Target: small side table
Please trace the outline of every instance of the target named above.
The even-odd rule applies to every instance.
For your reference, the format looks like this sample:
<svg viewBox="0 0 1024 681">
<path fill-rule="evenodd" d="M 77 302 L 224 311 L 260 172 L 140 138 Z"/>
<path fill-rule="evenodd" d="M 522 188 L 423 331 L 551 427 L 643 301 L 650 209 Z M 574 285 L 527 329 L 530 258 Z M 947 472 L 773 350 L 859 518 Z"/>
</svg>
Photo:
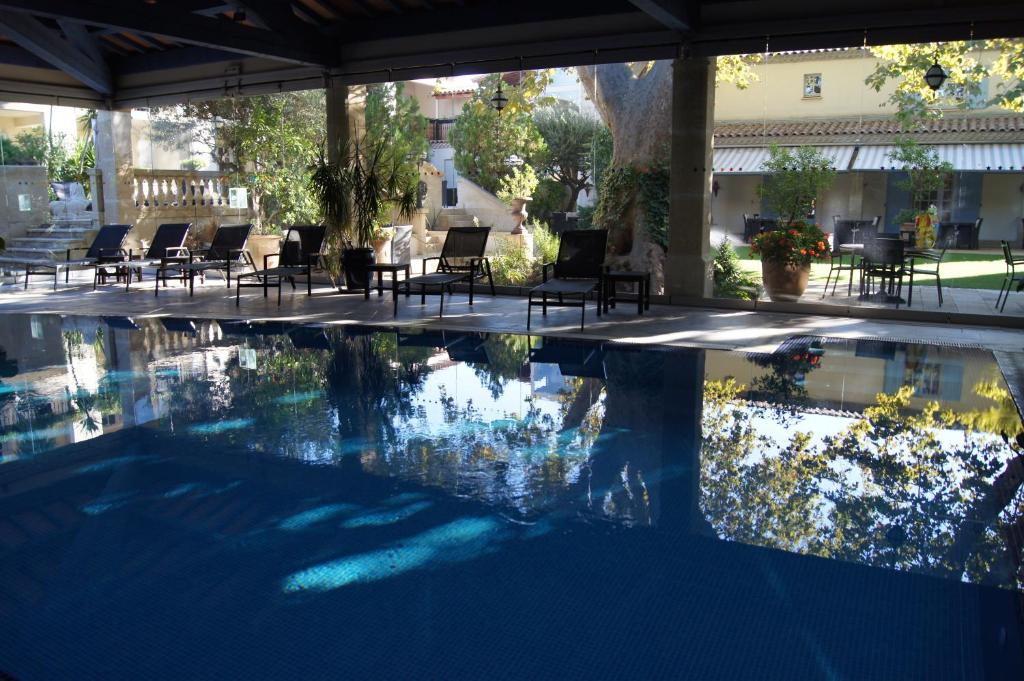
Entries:
<svg viewBox="0 0 1024 681">
<path fill-rule="evenodd" d="M 407 282 L 410 276 L 410 264 L 375 263 L 367 267 L 368 279 L 366 288 L 364 291 L 364 298 L 368 301 L 373 283 L 373 276 L 376 272 L 376 285 L 378 296 L 383 295 L 383 273 L 388 272 L 391 276 L 391 289 L 394 297 L 397 299 L 399 278 L 398 277 L 399 272 L 404 272 L 404 277 Z M 408 287 L 406 287 L 406 297 L 409 297 Z"/>
<path fill-rule="evenodd" d="M 641 316 L 645 310 L 649 310 L 650 304 L 650 273 L 643 271 L 606 271 L 603 275 L 602 287 L 603 295 L 603 311 L 608 313 L 609 307 L 615 308 L 617 301 L 631 302 L 633 298 L 621 298 L 616 291 L 616 284 L 621 283 L 636 283 L 636 295 L 637 311 Z"/>
</svg>

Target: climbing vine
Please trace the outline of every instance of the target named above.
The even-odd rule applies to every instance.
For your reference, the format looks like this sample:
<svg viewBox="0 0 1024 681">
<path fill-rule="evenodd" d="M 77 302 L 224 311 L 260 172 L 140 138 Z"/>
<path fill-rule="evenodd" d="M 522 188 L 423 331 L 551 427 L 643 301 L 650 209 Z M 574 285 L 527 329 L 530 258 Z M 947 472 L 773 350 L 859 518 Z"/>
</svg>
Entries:
<svg viewBox="0 0 1024 681">
<path fill-rule="evenodd" d="M 632 165 L 609 169 L 603 178 L 599 193 L 599 202 L 593 218 L 594 224 L 605 226 L 625 222 L 630 206 L 635 205 L 641 209 L 638 218 L 654 242 L 666 250 L 668 245 L 669 197 L 669 170 L 667 162 L 660 161 L 654 165 L 638 167 Z"/>
</svg>

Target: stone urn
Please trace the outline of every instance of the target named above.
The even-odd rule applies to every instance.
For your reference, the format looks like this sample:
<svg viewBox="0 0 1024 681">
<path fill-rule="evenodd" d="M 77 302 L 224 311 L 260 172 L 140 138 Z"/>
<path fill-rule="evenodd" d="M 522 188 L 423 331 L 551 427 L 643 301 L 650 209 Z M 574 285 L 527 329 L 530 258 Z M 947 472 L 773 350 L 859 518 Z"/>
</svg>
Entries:
<svg viewBox="0 0 1024 681">
<path fill-rule="evenodd" d="M 264 256 L 270 254 L 276 254 L 280 252 L 280 245 L 282 237 L 280 235 L 260 234 L 262 235 L 250 235 L 246 244 L 246 248 L 253 260 L 258 270 L 264 268 Z M 267 265 L 273 267 L 277 265 L 277 258 L 270 258 Z"/>
<path fill-rule="evenodd" d="M 527 204 L 533 197 L 519 197 L 512 200 L 510 204 L 511 211 L 510 212 L 515 222 L 510 234 L 516 235 L 521 234 L 528 215 Z"/>
<path fill-rule="evenodd" d="M 380 238 L 372 240 L 372 246 L 374 250 L 376 263 L 385 263 L 390 262 L 390 259 L 386 257 L 386 248 L 391 241 L 390 236 L 385 238 Z"/>
<path fill-rule="evenodd" d="M 762 274 L 764 287 L 771 301 L 776 302 L 794 302 L 799 299 L 807 288 L 810 271 L 810 263 L 801 264 L 762 260 Z"/>
</svg>

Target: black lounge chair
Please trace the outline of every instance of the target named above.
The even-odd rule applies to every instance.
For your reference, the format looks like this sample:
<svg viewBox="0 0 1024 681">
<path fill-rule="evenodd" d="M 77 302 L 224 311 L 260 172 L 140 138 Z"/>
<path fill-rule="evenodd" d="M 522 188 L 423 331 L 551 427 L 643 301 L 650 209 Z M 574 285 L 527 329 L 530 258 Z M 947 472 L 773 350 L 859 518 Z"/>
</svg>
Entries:
<svg viewBox="0 0 1024 681">
<path fill-rule="evenodd" d="M 240 305 L 240 288 L 245 287 L 263 288 L 264 299 L 268 296 L 268 287 L 277 287 L 277 304 L 281 304 L 281 291 L 283 280 L 287 279 L 295 290 L 295 277 L 305 277 L 307 285 L 307 295 L 312 296 L 312 272 L 321 269 L 321 261 L 326 233 L 326 227 L 321 225 L 297 225 L 289 227 L 281 246 L 281 251 L 276 254 L 268 254 L 264 256 L 263 269 L 236 276 L 236 306 Z M 269 258 L 278 256 L 278 264 L 274 267 L 269 267 Z"/>
<path fill-rule="evenodd" d="M 57 288 L 59 273 L 63 268 L 65 272 L 65 284 L 69 283 L 70 270 L 74 267 L 87 268 L 103 263 L 114 263 L 123 261 L 128 257 L 122 246 L 133 225 L 110 224 L 102 226 L 90 246 L 66 249 L 65 260 L 61 260 L 41 258 L 37 259 L 9 257 L 0 257 L 0 264 L 16 264 L 25 266 L 25 288 L 27 289 L 30 276 L 53 276 L 55 290 Z M 72 259 L 72 252 L 86 250 L 84 257 Z M 94 290 L 100 274 L 100 268 L 96 268 L 94 275 Z"/>
<path fill-rule="evenodd" d="M 407 297 L 414 286 L 418 286 L 422 304 L 426 303 L 426 294 L 439 294 L 441 299 L 439 316 L 443 317 L 443 305 L 445 290 L 451 295 L 453 283 L 469 282 L 469 304 L 473 305 L 474 289 L 474 282 L 486 276 L 489 282 L 492 296 L 495 292 L 489 261 L 484 255 L 491 227 L 456 227 L 448 230 L 441 255 L 423 259 L 423 274 L 398 282 L 398 292 L 404 288 Z M 438 260 L 435 273 L 427 273 L 427 262 L 431 260 Z M 397 315 L 398 305 L 397 290 L 394 299 L 394 314 Z"/>
<path fill-rule="evenodd" d="M 166 285 L 168 272 L 175 272 L 175 277 L 188 277 L 190 297 L 194 294 L 194 280 L 196 275 L 204 276 L 207 271 L 223 272 L 229 289 L 231 282 L 231 269 L 233 264 L 237 267 L 254 266 L 251 258 L 244 249 L 252 229 L 252 224 L 223 225 L 215 231 L 212 243 L 208 249 L 189 251 L 187 263 L 175 258 L 164 258 L 157 269 L 156 278 L 155 295 L 158 295 L 161 281 Z"/>
<path fill-rule="evenodd" d="M 604 349 L 602 344 L 561 339 L 546 338 L 542 340 L 542 344 L 531 348 L 529 355 L 529 363 L 556 364 L 562 376 L 585 377 L 605 379 L 606 375 L 604 360 Z"/>
<path fill-rule="evenodd" d="M 549 305 L 581 307 L 581 331 L 584 327 L 586 296 L 597 291 L 597 315 L 601 316 L 601 287 L 603 266 L 607 241 L 607 230 L 571 230 L 562 233 L 556 262 L 543 264 L 543 283 L 530 290 L 528 298 L 528 309 L 527 328 L 530 329 L 532 306 L 541 306 L 545 316 Z M 564 300 L 565 296 L 579 296 L 579 302 Z M 557 303 L 548 301 L 548 295 L 557 295 Z M 540 294 L 541 301 L 534 300 L 534 296 Z M 549 279 L 549 268 L 553 276 Z"/>
<path fill-rule="evenodd" d="M 132 274 L 136 274 L 141 283 L 144 269 L 157 269 L 166 262 L 187 262 L 187 250 L 184 245 L 192 223 L 166 223 L 159 226 L 148 249 L 136 259 L 130 251 L 128 260 L 123 266 L 126 273 L 126 292 L 130 287 Z"/>
</svg>

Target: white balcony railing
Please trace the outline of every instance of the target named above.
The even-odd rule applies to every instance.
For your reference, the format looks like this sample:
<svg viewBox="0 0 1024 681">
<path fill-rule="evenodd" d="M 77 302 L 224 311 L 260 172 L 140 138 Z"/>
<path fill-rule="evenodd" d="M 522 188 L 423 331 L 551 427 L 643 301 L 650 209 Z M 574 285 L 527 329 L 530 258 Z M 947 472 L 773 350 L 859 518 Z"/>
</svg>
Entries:
<svg viewBox="0 0 1024 681">
<path fill-rule="evenodd" d="M 192 212 L 198 208 L 227 208 L 229 204 L 228 189 L 230 185 L 230 177 L 218 171 L 195 171 L 155 170 L 136 168 L 133 173 L 133 197 L 135 205 L 140 212 L 152 210 L 178 210 Z"/>
</svg>

